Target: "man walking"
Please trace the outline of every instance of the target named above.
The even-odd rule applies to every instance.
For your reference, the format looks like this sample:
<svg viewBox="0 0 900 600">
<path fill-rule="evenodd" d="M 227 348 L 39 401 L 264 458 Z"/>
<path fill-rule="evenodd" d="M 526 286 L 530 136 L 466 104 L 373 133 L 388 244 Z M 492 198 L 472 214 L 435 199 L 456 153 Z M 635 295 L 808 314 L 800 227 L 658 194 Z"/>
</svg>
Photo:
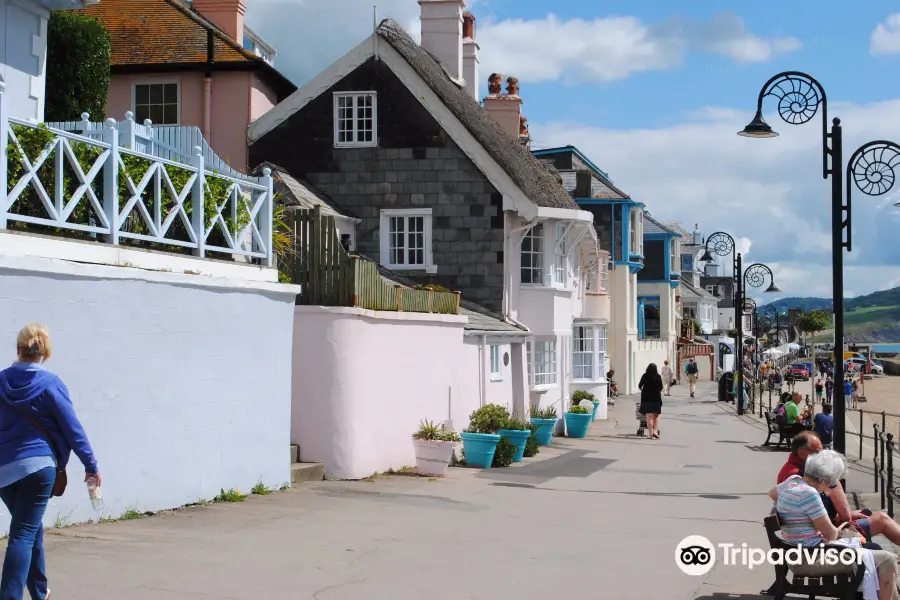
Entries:
<svg viewBox="0 0 900 600">
<path fill-rule="evenodd" d="M 695 389 L 699 371 L 694 358 L 691 358 L 685 367 L 685 372 L 687 376 L 689 384 L 690 397 L 695 398 Z"/>
</svg>

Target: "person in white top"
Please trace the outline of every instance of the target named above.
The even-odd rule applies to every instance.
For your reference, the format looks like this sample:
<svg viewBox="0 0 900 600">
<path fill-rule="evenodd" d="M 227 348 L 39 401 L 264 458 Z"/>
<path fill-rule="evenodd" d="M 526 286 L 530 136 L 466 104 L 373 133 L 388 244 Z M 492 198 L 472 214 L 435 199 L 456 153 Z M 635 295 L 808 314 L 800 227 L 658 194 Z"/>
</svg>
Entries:
<svg viewBox="0 0 900 600">
<path fill-rule="evenodd" d="M 669 360 L 665 360 L 661 373 L 662 380 L 664 385 L 664 391 L 666 396 L 670 396 L 670 389 L 674 382 L 674 374 L 672 369 L 669 364 Z"/>
</svg>

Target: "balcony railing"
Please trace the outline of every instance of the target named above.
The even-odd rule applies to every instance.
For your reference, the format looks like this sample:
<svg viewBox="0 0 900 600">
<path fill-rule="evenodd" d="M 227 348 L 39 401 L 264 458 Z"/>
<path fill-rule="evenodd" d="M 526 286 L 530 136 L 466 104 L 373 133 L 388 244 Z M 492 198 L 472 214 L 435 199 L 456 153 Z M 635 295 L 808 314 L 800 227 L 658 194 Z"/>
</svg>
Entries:
<svg viewBox="0 0 900 600">
<path fill-rule="evenodd" d="M 268 169 L 261 178 L 250 177 L 231 170 L 225 175 L 209 165 L 201 145 L 187 150 L 148 143 L 147 130 L 129 118 L 121 123 L 109 118 L 102 126 L 86 122 L 63 124 L 61 128 L 8 118 L 4 87 L 0 82 L 0 189 L 6 190 L 0 198 L 0 230 L 14 230 L 195 255 L 202 258 L 212 254 L 222 258 L 244 257 L 272 267 L 274 259 L 272 244 L 273 184 Z"/>
<path fill-rule="evenodd" d="M 278 267 L 296 284 L 302 286 L 297 301 L 300 305 L 354 307 L 373 310 L 447 314 L 459 314 L 460 293 L 408 288 L 386 282 L 375 263 L 358 256 L 350 256 L 340 243 L 333 216 L 322 216 L 320 208 L 295 210 L 292 217 L 293 247 L 287 254 L 288 259 Z"/>
</svg>

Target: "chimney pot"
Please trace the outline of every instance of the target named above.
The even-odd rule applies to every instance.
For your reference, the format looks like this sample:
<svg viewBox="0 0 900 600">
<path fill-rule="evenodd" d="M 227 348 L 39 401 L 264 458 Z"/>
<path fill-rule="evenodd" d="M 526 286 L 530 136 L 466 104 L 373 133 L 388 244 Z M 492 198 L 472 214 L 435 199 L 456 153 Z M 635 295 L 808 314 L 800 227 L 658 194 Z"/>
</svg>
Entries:
<svg viewBox="0 0 900 600">
<path fill-rule="evenodd" d="M 506 90 L 509 96 L 518 96 L 520 87 L 518 79 L 514 77 L 509 77 L 507 80 L 507 86 Z"/>
<path fill-rule="evenodd" d="M 502 83 L 502 75 L 497 73 L 492 73 L 489 78 L 489 94 L 496 95 L 501 93 Z"/>
<path fill-rule="evenodd" d="M 475 16 L 471 13 L 468 12 L 463 14 L 463 39 L 475 39 Z"/>
</svg>

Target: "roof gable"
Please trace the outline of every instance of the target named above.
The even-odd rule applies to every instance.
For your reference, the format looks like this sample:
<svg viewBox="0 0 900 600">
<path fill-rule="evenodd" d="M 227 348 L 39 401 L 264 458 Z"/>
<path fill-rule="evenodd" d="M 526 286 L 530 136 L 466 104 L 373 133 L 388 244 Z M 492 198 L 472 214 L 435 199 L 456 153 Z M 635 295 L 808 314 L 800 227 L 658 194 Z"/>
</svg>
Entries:
<svg viewBox="0 0 900 600">
<path fill-rule="evenodd" d="M 600 169 L 574 146 L 570 146 L 537 150 L 533 151 L 534 155 L 540 158 L 556 156 L 563 154 L 570 155 L 573 177 L 571 192 L 574 191 L 574 172 L 585 167 L 593 173 L 592 192 L 592 197 L 598 198 L 621 199 L 631 199 L 630 195 L 621 190 L 613 183 L 608 174 Z"/>
<path fill-rule="evenodd" d="M 560 184 L 558 178 L 543 165 L 520 143 L 506 134 L 495 120 L 457 84 L 451 81 L 437 60 L 420 46 L 396 23 L 388 19 L 382 21 L 373 37 L 363 42 L 286 100 L 251 125 L 249 135 L 252 144 L 283 123 L 352 72 L 373 55 L 379 56 L 395 73 L 401 81 L 432 115 L 476 165 L 502 193 L 524 198 L 517 206 L 523 206 L 525 198 L 533 206 L 581 211 Z"/>
</svg>

